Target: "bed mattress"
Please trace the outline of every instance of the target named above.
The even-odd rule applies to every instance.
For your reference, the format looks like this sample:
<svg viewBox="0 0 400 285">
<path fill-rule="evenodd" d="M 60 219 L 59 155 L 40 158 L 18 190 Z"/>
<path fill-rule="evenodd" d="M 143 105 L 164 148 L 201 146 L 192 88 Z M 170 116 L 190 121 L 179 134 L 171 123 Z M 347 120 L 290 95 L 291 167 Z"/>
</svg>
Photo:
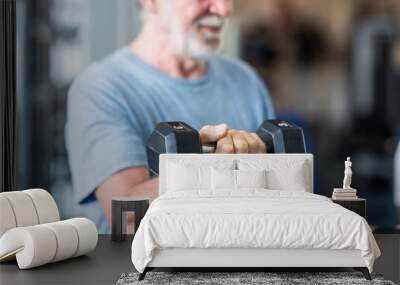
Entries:
<svg viewBox="0 0 400 285">
<path fill-rule="evenodd" d="M 220 195 L 200 196 L 198 191 L 167 192 L 153 202 L 138 229 L 132 244 L 132 261 L 136 269 L 141 273 L 152 260 L 156 250 L 171 249 L 309 249 L 359 250 L 366 266 L 371 272 L 375 259 L 381 254 L 367 222 L 360 216 L 332 202 L 326 197 L 310 193 L 297 191 L 284 191 L 260 189 L 247 189 L 228 194 L 225 192 Z"/>
</svg>

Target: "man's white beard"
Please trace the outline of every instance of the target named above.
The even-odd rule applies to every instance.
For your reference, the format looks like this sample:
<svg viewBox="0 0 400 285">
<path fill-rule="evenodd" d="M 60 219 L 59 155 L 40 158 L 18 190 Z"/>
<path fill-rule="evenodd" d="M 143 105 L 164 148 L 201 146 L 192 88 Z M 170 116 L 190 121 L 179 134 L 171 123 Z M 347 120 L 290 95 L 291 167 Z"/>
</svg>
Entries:
<svg viewBox="0 0 400 285">
<path fill-rule="evenodd" d="M 184 32 L 175 31 L 170 33 L 170 48 L 173 53 L 186 56 L 190 58 L 206 58 L 213 54 L 217 52 L 218 49 L 215 50 L 210 48 L 200 41 L 195 33 L 195 32 L 184 33 Z"/>
<path fill-rule="evenodd" d="M 169 46 L 171 50 L 174 54 L 181 55 L 191 58 L 198 59 L 205 59 L 214 54 L 220 52 L 223 30 L 217 34 L 218 33 L 209 33 L 206 37 L 211 39 L 215 39 L 219 40 L 219 45 L 213 48 L 208 46 L 199 39 L 196 33 L 197 27 L 198 24 L 203 22 L 213 24 L 211 23 L 216 22 L 222 26 L 223 24 L 221 19 L 216 20 L 216 16 L 207 16 L 201 19 L 200 19 L 199 23 L 196 23 L 189 32 L 182 31 L 181 27 L 178 22 L 170 17 L 169 16 L 168 21 L 164 22 L 169 26 L 166 28 L 167 32 L 167 36 L 169 41 Z"/>
</svg>

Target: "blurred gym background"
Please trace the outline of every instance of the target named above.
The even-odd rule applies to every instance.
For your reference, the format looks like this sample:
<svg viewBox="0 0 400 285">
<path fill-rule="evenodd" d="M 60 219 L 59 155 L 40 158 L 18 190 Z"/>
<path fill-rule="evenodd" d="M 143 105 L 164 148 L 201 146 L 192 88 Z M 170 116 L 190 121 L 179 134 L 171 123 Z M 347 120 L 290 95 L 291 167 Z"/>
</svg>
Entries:
<svg viewBox="0 0 400 285">
<path fill-rule="evenodd" d="M 231 19 L 226 36 L 224 53 L 230 56 L 242 58 L 255 68 L 266 82 L 277 111 L 278 117 L 292 121 L 305 129 L 309 152 L 315 155 L 315 193 L 330 196 L 333 188 L 342 185 L 345 157 L 351 155 L 353 162 L 353 187 L 358 189 L 359 196 L 367 199 L 369 223 L 375 225 L 396 225 L 396 205 L 400 209 L 400 189 L 395 191 L 395 178 L 400 179 L 400 169 L 395 173 L 395 154 L 400 136 L 400 0 L 235 0 L 235 16 Z M 18 152 L 18 188 L 42 187 L 51 191 L 58 203 L 63 218 L 79 215 L 80 208 L 72 202 L 70 176 L 64 142 L 65 107 L 67 91 L 74 78 L 92 62 L 104 57 L 132 40 L 140 29 L 140 24 L 136 0 L 17 0 Z M 400 155 L 397 149 L 397 162 Z"/>
</svg>

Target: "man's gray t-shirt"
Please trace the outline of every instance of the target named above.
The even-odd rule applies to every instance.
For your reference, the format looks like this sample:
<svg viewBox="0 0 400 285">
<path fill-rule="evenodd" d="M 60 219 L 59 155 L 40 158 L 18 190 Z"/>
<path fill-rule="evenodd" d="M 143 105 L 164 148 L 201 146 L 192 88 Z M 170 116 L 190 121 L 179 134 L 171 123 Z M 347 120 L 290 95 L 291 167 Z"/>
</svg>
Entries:
<svg viewBox="0 0 400 285">
<path fill-rule="evenodd" d="M 145 63 L 126 48 L 123 48 L 101 61 L 90 66 L 73 84 L 68 94 L 67 121 L 65 132 L 67 150 L 72 177 L 75 200 L 82 205 L 86 216 L 94 221 L 97 225 L 99 232 L 109 232 L 100 206 L 94 195 L 95 189 L 114 174 L 123 169 L 140 166 L 147 166 L 146 143 L 155 126 L 161 121 L 183 121 L 198 130 L 205 125 L 226 123 L 232 128 L 254 132 L 265 119 L 274 118 L 274 111 L 269 95 L 257 75 L 245 63 L 221 56 L 213 56 L 209 59 L 207 75 L 195 80 L 187 80 L 174 78 Z"/>
</svg>

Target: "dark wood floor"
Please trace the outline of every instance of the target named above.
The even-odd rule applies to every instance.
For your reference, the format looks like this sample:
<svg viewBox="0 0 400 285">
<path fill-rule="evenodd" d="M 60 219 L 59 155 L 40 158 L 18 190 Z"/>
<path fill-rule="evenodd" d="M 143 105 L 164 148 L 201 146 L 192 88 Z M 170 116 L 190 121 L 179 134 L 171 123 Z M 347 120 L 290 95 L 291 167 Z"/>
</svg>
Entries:
<svg viewBox="0 0 400 285">
<path fill-rule="evenodd" d="M 19 270 L 15 261 L 6 263 L 0 264 L 0 285 L 12 284 L 14 285 L 21 284 L 115 284 L 122 273 L 131 272 L 135 271 L 131 261 L 130 253 L 132 237 L 123 242 L 117 243 L 111 241 L 110 236 L 104 235 L 100 235 L 98 245 L 95 251 L 88 255 L 28 270 Z M 383 274 L 385 278 L 393 281 L 399 284 L 400 265 L 399 261 L 400 255 L 400 234 L 386 233 L 375 234 L 375 236 L 382 251 L 383 257 L 377 260 L 375 266 L 375 272 Z M 261 271 L 313 271 L 325 271 L 329 272 L 336 271 L 348 271 L 353 269 L 347 268 L 295 268 L 268 268 Z M 218 270 L 228 271 L 235 269 L 223 268 Z M 248 270 L 260 271 L 261 270 L 253 268 Z M 211 270 L 205 268 L 198 270 Z M 192 269 L 179 269 L 182 270 L 194 270 Z"/>
<path fill-rule="evenodd" d="M 118 243 L 112 242 L 110 236 L 106 235 L 100 235 L 98 245 L 96 250 L 86 256 L 83 256 L 27 270 L 19 270 L 15 261 L 2 264 L 0 264 L 0 285 L 11 284 L 15 285 L 20 284 L 115 284 L 122 273 L 135 271 L 130 257 L 131 239 Z"/>
</svg>

